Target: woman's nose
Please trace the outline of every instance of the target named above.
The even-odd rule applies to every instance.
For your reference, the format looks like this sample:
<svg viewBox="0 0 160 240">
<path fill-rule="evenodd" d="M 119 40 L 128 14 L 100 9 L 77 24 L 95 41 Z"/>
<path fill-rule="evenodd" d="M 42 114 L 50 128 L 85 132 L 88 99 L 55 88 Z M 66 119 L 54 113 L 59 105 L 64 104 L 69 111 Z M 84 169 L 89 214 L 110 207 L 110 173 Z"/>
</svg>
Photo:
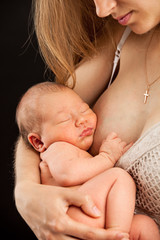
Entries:
<svg viewBox="0 0 160 240">
<path fill-rule="evenodd" d="M 117 0 L 94 0 L 94 1 L 96 8 L 96 14 L 100 17 L 105 17 L 113 13 L 114 9 L 115 8 L 117 4 Z"/>
</svg>

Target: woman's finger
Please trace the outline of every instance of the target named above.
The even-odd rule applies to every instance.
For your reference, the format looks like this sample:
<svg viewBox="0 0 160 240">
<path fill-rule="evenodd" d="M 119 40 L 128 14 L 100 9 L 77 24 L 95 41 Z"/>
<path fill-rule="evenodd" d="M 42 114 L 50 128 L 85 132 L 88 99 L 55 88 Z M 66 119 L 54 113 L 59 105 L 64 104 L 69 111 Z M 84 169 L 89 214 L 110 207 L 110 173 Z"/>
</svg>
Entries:
<svg viewBox="0 0 160 240">
<path fill-rule="evenodd" d="M 46 196 L 42 200 L 42 206 L 43 212 L 45 211 L 44 217 L 41 213 L 41 218 L 36 222 L 32 229 L 37 236 L 38 240 L 71 240 L 73 235 L 77 239 L 83 239 L 90 240 L 88 239 L 103 240 L 120 240 L 123 238 L 117 238 L 116 235 L 119 231 L 112 231 L 90 227 L 84 224 L 77 222 L 70 218 L 67 214 L 68 207 L 71 205 L 76 205 L 74 206 L 82 207 L 85 209 L 92 209 L 87 211 L 88 213 L 93 212 L 94 205 L 91 199 L 87 197 L 84 197 L 80 191 L 57 187 L 52 188 L 51 186 L 48 186 L 51 197 L 52 195 L 51 201 L 46 200 Z M 50 211 L 46 212 L 45 206 L 49 206 Z M 57 207 L 53 209 L 53 205 Z M 41 186 L 43 189 L 44 187 L 42 184 Z M 56 199 L 55 196 L 59 196 Z M 54 194 L 52 194 L 52 189 L 53 191 Z"/>
<path fill-rule="evenodd" d="M 79 240 L 79 238 L 74 237 L 61 234 L 57 233 L 58 234 L 53 233 L 55 234 L 49 233 L 51 234 L 47 234 L 47 236 L 42 239 L 38 239 L 41 240 Z"/>
<path fill-rule="evenodd" d="M 58 216 L 57 220 L 56 217 L 52 222 L 52 226 L 50 230 L 52 229 L 54 235 L 55 233 L 59 233 L 64 234 L 69 236 L 73 236 L 80 239 L 84 239 L 89 240 L 89 239 L 102 240 L 119 240 L 123 238 L 117 238 L 116 235 L 120 232 L 118 231 L 113 231 L 102 229 L 97 228 L 93 228 L 79 222 L 75 221 L 66 214 L 64 214 L 64 211 L 67 211 L 70 205 L 74 205 L 78 207 L 82 207 L 84 209 L 89 213 L 93 213 L 89 215 L 94 215 L 95 217 L 94 206 L 93 201 L 87 196 L 84 197 L 80 191 L 68 189 L 64 189 L 66 190 L 62 192 L 63 196 L 63 202 L 58 210 Z M 61 206 L 66 206 L 64 207 Z"/>
<path fill-rule="evenodd" d="M 66 216 L 66 218 L 65 222 L 67 222 L 66 226 L 65 227 L 65 234 L 70 235 L 68 236 L 73 236 L 79 239 L 92 240 L 120 240 L 124 239 L 127 235 L 119 232 L 118 230 L 113 231 L 112 229 L 107 230 L 98 228 L 93 228 L 88 226 L 81 223 L 79 223 L 73 220 L 68 216 Z"/>
<path fill-rule="evenodd" d="M 73 205 L 79 207 L 88 215 L 92 217 L 99 217 L 101 216 L 101 212 L 100 211 L 94 203 L 89 195 L 85 195 L 83 194 L 79 191 L 70 191 L 68 195 L 66 196 L 66 200 L 68 200 L 68 204 L 71 205 Z"/>
</svg>

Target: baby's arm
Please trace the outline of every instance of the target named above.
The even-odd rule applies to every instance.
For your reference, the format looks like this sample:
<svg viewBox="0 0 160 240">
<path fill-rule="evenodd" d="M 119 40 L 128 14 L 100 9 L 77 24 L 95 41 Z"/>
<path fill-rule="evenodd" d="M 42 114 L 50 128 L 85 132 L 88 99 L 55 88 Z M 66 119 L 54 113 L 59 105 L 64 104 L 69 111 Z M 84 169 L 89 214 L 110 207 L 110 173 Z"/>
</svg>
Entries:
<svg viewBox="0 0 160 240">
<path fill-rule="evenodd" d="M 87 152 L 82 150 L 71 144 L 64 142 L 58 142 L 51 145 L 45 152 L 41 154 L 41 158 L 48 164 L 50 171 L 56 182 L 61 186 L 72 186 L 79 185 L 87 181 L 93 177 L 106 170 L 109 168 L 113 167 L 116 162 L 125 150 L 129 148 L 126 144 L 119 139 L 115 133 L 111 133 L 102 144 L 101 149 L 100 147 L 100 152 L 97 156 L 93 157 Z"/>
<path fill-rule="evenodd" d="M 57 142 L 50 145 L 50 146 L 45 152 L 41 153 L 41 159 L 46 162 L 53 177 L 58 185 L 63 186 L 74 186 L 79 185 L 83 183 L 102 172 L 106 169 L 106 160 L 102 155 L 101 160 L 97 158 L 92 157 L 87 151 L 82 150 L 75 146 L 69 143 L 63 142 Z"/>
<path fill-rule="evenodd" d="M 109 168 L 113 167 L 115 164 L 119 159 L 133 144 L 134 143 L 131 143 L 127 145 L 126 142 L 122 141 L 118 136 L 116 133 L 112 132 L 109 134 L 108 134 L 107 138 L 103 141 L 101 146 L 99 150 L 99 154 L 95 157 L 102 158 L 103 156 L 106 160 Z"/>
</svg>

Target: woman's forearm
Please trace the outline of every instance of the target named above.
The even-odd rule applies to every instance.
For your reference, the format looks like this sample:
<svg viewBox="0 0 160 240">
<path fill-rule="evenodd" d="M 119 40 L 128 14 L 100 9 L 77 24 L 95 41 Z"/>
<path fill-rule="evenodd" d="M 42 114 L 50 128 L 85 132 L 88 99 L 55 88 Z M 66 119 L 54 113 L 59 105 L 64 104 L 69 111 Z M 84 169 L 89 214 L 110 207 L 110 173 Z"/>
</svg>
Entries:
<svg viewBox="0 0 160 240">
<path fill-rule="evenodd" d="M 26 221 L 27 221 L 27 212 L 26 214 L 28 207 L 30 210 L 33 199 L 29 196 L 34 196 L 34 192 L 35 186 L 36 185 L 40 183 L 40 176 L 39 165 L 40 159 L 38 154 L 33 150 L 26 146 L 20 136 L 16 144 L 15 153 L 15 192 L 14 190 L 15 200 L 16 206 L 19 212 Z"/>
<path fill-rule="evenodd" d="M 25 198 L 28 194 L 29 189 L 28 188 L 30 184 L 29 183 L 33 184 L 31 183 L 39 184 L 40 182 L 40 176 L 39 165 L 40 159 L 38 154 L 33 150 L 26 146 L 21 137 L 20 137 L 16 143 L 15 154 L 15 200 L 17 208 L 19 209 L 21 204 L 22 204 L 24 199 L 28 200 Z"/>
<path fill-rule="evenodd" d="M 22 137 L 20 137 L 17 142 L 15 150 L 15 181 L 16 185 L 21 183 L 31 181 L 36 183 L 40 183 L 40 173 L 39 168 L 40 158 L 38 154 L 33 150 L 25 145 L 25 144 L 21 138 Z"/>
</svg>

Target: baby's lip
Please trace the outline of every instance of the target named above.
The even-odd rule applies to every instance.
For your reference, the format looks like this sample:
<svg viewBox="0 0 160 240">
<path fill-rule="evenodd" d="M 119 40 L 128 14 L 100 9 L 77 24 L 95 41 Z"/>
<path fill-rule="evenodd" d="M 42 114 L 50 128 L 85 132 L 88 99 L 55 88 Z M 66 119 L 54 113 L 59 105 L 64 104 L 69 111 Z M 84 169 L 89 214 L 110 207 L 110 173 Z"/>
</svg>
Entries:
<svg viewBox="0 0 160 240">
<path fill-rule="evenodd" d="M 89 128 L 84 129 L 80 135 L 80 137 L 82 137 L 89 136 L 93 134 L 93 128 L 87 127 Z"/>
</svg>

